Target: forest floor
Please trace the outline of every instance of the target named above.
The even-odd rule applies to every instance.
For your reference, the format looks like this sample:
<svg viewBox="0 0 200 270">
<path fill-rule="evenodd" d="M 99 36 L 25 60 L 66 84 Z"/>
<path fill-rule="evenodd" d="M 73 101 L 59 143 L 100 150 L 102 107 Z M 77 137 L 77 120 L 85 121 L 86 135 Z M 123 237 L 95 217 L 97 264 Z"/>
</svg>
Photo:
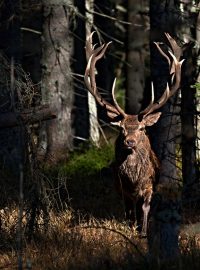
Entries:
<svg viewBox="0 0 200 270">
<path fill-rule="evenodd" d="M 190 269 L 199 269 L 200 265 L 200 223 L 198 223 L 182 226 L 179 239 L 180 243 L 181 255 L 179 267 L 172 265 L 166 268 L 159 266 L 155 268 L 148 262 L 147 249 L 147 240 L 138 236 L 137 232 L 132 229 L 124 222 L 120 222 L 114 219 L 100 219 L 90 218 L 79 215 L 79 222 L 77 219 L 76 213 L 71 210 L 67 210 L 57 214 L 50 212 L 50 217 L 48 229 L 44 227 L 42 216 L 38 220 L 38 228 L 30 240 L 22 234 L 23 243 L 19 249 L 18 214 L 17 209 L 1 211 L 2 220 L 0 242 L 0 269 L 19 269 L 19 258 L 21 258 L 23 263 L 23 269 L 52 270 L 72 269 L 76 270 L 83 269 L 99 270 L 114 269 L 118 270 L 127 269 Z M 24 215 L 24 224 L 26 223 Z"/>
<path fill-rule="evenodd" d="M 0 269 L 9 270 L 15 269 L 44 270 L 92 270 L 173 269 L 195 270 L 200 269 L 200 213 L 194 208 L 183 212 L 183 223 L 179 238 L 181 254 L 178 265 L 173 263 L 164 267 L 159 261 L 156 267 L 149 262 L 148 253 L 147 239 L 140 238 L 135 229 L 128 226 L 124 216 L 124 205 L 115 190 L 113 181 L 108 166 L 112 160 L 113 152 L 109 147 L 102 152 L 91 149 L 86 155 L 79 153 L 72 158 L 67 167 L 63 166 L 56 170 L 40 171 L 37 176 L 40 182 L 40 194 L 36 193 L 38 185 L 33 185 L 32 180 L 27 177 L 24 182 L 24 194 L 22 220 L 22 224 L 19 223 L 18 192 L 19 178 L 16 182 L 7 175 L 1 176 L 0 187 L 1 191 L 0 224 Z M 34 203 L 40 206 L 34 214 Z M 49 202 L 48 207 L 44 207 L 44 202 Z"/>
</svg>

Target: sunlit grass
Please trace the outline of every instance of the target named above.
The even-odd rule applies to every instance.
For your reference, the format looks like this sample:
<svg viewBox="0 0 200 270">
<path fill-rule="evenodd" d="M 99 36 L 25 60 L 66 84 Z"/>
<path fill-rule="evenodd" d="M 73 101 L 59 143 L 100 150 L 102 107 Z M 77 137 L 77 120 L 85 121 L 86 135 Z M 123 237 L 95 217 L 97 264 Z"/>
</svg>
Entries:
<svg viewBox="0 0 200 270">
<path fill-rule="evenodd" d="M 126 269 L 122 266 L 127 264 L 127 260 L 134 261 L 136 257 L 141 257 L 145 251 L 144 243 L 140 243 L 138 236 L 128 227 L 126 223 L 120 223 L 115 220 L 99 220 L 92 218 L 86 221 L 81 216 L 79 222 L 76 221 L 72 211 L 68 210 L 58 214 L 50 212 L 50 220 L 48 229 L 45 233 L 42 226 L 34 234 L 32 240 L 28 243 L 24 235 L 23 252 L 23 263 L 31 265 L 32 269 Z M 11 246 L 8 242 L 0 252 L 0 267 L 4 267 L 13 266 L 9 269 L 13 269 L 17 264 L 17 251 L 13 241 Z M 3 228 L 2 233 L 5 233 L 5 241 L 14 236 L 17 240 L 17 226 L 16 219 L 18 210 L 9 212 L 13 215 L 9 225 L 5 219 L 6 225 L 2 222 Z M 24 218 L 24 225 L 26 223 Z"/>
<path fill-rule="evenodd" d="M 81 215 L 78 221 L 75 213 L 71 208 L 59 213 L 50 212 L 50 219 L 48 228 L 43 228 L 42 216 L 38 217 L 40 225 L 34 233 L 32 238 L 29 242 L 23 233 L 23 261 L 24 269 L 35 269 L 40 270 L 53 269 L 112 269 L 154 269 L 149 263 L 147 253 L 147 240 L 139 238 L 136 230 L 132 229 L 124 222 L 119 222 L 114 219 L 96 219 L 92 217 L 86 220 Z M 18 209 L 13 209 L 0 212 L 2 215 L 1 243 L 0 250 L 0 269 L 17 269 L 18 262 L 17 241 L 17 223 Z M 180 265 L 178 269 L 199 269 L 200 263 L 200 248 L 199 225 L 191 227 L 189 226 L 183 228 L 180 235 L 181 261 Z M 23 231 L 25 232 L 26 217 L 24 212 L 23 227 Z M 167 269 L 174 269 L 170 265 Z"/>
<path fill-rule="evenodd" d="M 39 180 L 46 187 L 47 203 L 52 202 L 59 198 L 62 207 L 55 207 L 59 204 L 51 203 L 49 213 L 49 223 L 45 221 L 43 210 L 38 206 L 38 213 L 35 218 L 37 224 L 31 232 L 27 229 L 30 216 L 30 205 L 24 199 L 23 226 L 22 234 L 23 242 L 22 249 L 23 269 L 30 269 L 45 270 L 64 269 L 76 270 L 83 269 L 96 270 L 163 269 L 163 265 L 153 265 L 149 261 L 147 240 L 139 237 L 135 228 L 130 228 L 124 218 L 124 205 L 116 191 L 109 166 L 113 159 L 114 151 L 113 146 L 108 145 L 102 149 L 94 148 L 72 154 L 69 161 L 54 168 L 47 168 L 38 172 Z M 17 182 L 14 186 L 12 180 L 5 177 L 1 182 L 5 190 L 0 211 L 0 269 L 18 269 L 18 245 L 19 233 L 18 229 Z M 165 269 L 200 269 L 200 232 L 199 225 L 191 225 L 189 222 L 192 216 L 196 217 L 194 222 L 198 221 L 198 215 L 193 208 L 193 213 L 189 212 L 184 220 L 187 220 L 188 225 L 182 228 L 179 241 L 181 253 L 180 264 L 176 265 L 165 264 Z M 24 186 L 24 194 L 27 201 L 34 194 L 29 191 L 29 185 Z"/>
</svg>

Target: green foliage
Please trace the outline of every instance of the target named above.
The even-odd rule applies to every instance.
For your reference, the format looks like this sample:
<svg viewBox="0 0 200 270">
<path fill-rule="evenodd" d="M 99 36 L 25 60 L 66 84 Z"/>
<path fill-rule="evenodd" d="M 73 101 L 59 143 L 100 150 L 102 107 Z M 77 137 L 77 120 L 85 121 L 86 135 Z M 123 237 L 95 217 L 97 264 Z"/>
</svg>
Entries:
<svg viewBox="0 0 200 270">
<path fill-rule="evenodd" d="M 197 82 L 195 85 L 196 89 L 199 90 L 200 90 L 200 83 Z"/>
<path fill-rule="evenodd" d="M 114 149 L 113 145 L 105 145 L 104 147 L 98 148 L 93 146 L 93 147 L 82 153 L 78 152 L 74 152 L 67 163 L 61 167 L 60 168 L 59 172 L 68 176 L 69 177 L 81 176 L 82 178 L 85 177 L 91 176 L 97 174 L 102 168 L 107 167 L 112 160 L 113 160 L 114 154 Z"/>
<path fill-rule="evenodd" d="M 109 144 L 98 148 L 92 145 L 88 150 L 88 145 L 83 145 L 79 151 L 74 151 L 66 162 L 55 166 L 49 166 L 45 168 L 45 179 L 49 179 L 51 189 L 58 190 L 59 203 L 61 202 L 61 209 L 65 205 L 88 216 L 91 215 L 103 218 L 110 216 L 122 216 L 123 209 L 115 189 L 111 169 L 108 167 L 114 158 L 114 145 Z M 59 188 L 57 187 L 59 182 Z M 57 206 L 60 207 L 60 204 Z"/>
<path fill-rule="evenodd" d="M 199 97 L 200 95 L 200 83 L 198 82 L 195 83 L 195 84 L 190 87 L 192 88 L 196 88 L 196 96 Z"/>
</svg>

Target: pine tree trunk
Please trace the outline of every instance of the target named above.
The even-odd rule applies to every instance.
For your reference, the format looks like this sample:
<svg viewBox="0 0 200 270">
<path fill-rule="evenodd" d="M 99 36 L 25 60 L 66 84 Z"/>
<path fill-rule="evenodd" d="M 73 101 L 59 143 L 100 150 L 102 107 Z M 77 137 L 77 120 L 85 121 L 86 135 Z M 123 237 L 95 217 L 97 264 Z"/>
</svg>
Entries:
<svg viewBox="0 0 200 270">
<path fill-rule="evenodd" d="M 88 94 L 88 100 L 89 118 L 90 134 L 89 136 L 93 144 L 98 147 L 99 145 L 100 135 L 99 130 L 99 126 L 97 112 L 97 107 L 95 99 L 89 91 Z M 86 19 L 87 17 L 86 28 L 86 39 L 90 34 L 92 29 L 93 21 L 93 14 L 92 14 L 88 12 L 87 11 L 93 11 L 94 9 L 94 0 L 86 0 Z M 87 61 L 89 60 L 88 58 Z"/>
<path fill-rule="evenodd" d="M 66 158 L 69 152 L 72 148 L 72 141 L 73 137 L 71 125 L 71 116 L 73 97 L 71 78 L 70 60 L 72 45 L 72 39 L 69 30 L 69 24 L 70 14 L 68 8 L 69 1 L 67 1 L 67 5 L 65 7 L 65 1 L 58 0 L 60 1 L 43 1 L 43 15 L 42 52 L 42 85 L 41 87 L 43 103 L 47 103 L 57 109 L 57 119 L 46 122 L 40 135 L 40 150 L 39 155 L 42 155 L 46 162 L 54 163 Z"/>
<path fill-rule="evenodd" d="M 115 5 L 116 4 L 112 1 L 104 0 L 94 0 L 94 11 L 96 12 L 94 15 L 94 23 L 99 35 L 102 39 L 101 39 L 103 43 L 111 41 L 114 36 L 114 25 L 111 20 L 103 16 L 100 14 L 104 14 L 108 16 L 115 16 L 113 12 Z M 100 75 L 96 77 L 96 81 L 101 94 L 107 101 L 112 102 L 111 90 L 112 88 L 114 77 L 114 59 L 112 55 L 114 50 L 114 42 L 113 42 L 106 54 L 106 58 L 105 56 L 101 61 L 100 60 L 97 66 L 97 71 Z M 99 110 L 99 116 L 101 120 L 106 121 L 106 118 L 102 110 Z M 100 40 L 98 38 L 96 42 L 96 40 L 94 40 L 94 44 Z"/>
<path fill-rule="evenodd" d="M 162 116 L 158 123 L 150 130 L 152 130 L 151 134 L 153 147 L 161 163 L 159 183 L 153 197 L 151 208 L 151 219 L 149 231 L 149 248 L 152 259 L 158 263 L 161 261 L 175 262 L 179 256 L 178 237 L 181 218 L 180 213 L 180 194 L 178 188 L 177 173 L 175 160 L 176 154 L 176 149 L 174 137 L 177 137 L 175 132 L 177 128 L 173 113 L 176 111 L 173 105 L 175 99 L 170 99 L 162 109 Z M 167 32 L 174 37 L 177 30 L 175 25 L 178 25 L 178 11 L 172 2 L 161 0 L 150 0 L 150 16 L 151 38 L 151 65 L 152 79 L 154 83 L 155 91 L 155 99 L 158 99 L 162 94 L 169 79 L 169 67 L 152 42 L 154 41 L 165 42 L 164 37 L 164 32 Z M 171 128 L 175 125 L 174 129 Z"/>
<path fill-rule="evenodd" d="M 200 90 L 197 90 L 196 102 L 197 106 L 196 111 L 197 111 L 196 120 L 197 137 L 196 146 L 196 157 L 199 162 L 200 160 L 200 116 L 199 118 L 200 110 Z M 197 49 L 200 50 L 200 11 L 198 11 L 198 14 L 196 24 L 196 40 L 199 45 Z M 198 56 L 196 70 L 197 68 L 197 81 L 200 85 L 200 53 Z M 200 175 L 200 169 L 198 166 L 197 171 L 197 180 Z M 200 2 L 198 5 L 198 10 L 200 10 Z"/>
<path fill-rule="evenodd" d="M 22 65 L 24 70 L 30 75 L 31 79 L 34 84 L 34 90 L 38 92 L 37 100 L 32 101 L 39 105 L 40 99 L 40 94 L 39 96 L 40 91 L 41 73 L 41 56 L 42 52 L 41 48 L 42 42 L 41 38 L 42 30 L 42 7 L 41 0 L 34 0 L 34 5 L 31 0 L 23 0 L 22 27 L 21 26 L 22 33 L 22 46 L 23 54 Z"/>
<path fill-rule="evenodd" d="M 148 1 L 133 1 L 129 0 L 127 9 L 128 15 L 128 21 L 132 24 L 128 26 L 127 49 L 127 61 L 128 63 L 126 71 L 127 71 L 126 94 L 126 112 L 132 114 L 138 113 L 141 108 L 141 103 L 142 101 L 145 84 L 146 71 L 145 68 L 147 57 L 147 50 L 149 42 L 149 32 L 147 31 L 148 23 L 148 19 L 147 15 L 145 15 L 148 11 Z"/>
<path fill-rule="evenodd" d="M 183 40 L 187 43 L 191 43 L 185 49 L 184 54 L 184 58 L 186 59 L 183 72 L 182 89 L 181 93 L 182 95 L 182 101 L 181 103 L 182 117 L 181 121 L 182 125 L 182 171 L 184 187 L 183 190 L 183 196 L 184 204 L 188 206 L 196 200 L 198 200 L 199 194 L 196 194 L 196 190 L 198 189 L 197 185 L 199 185 L 199 179 L 197 179 L 196 164 L 196 144 L 197 136 L 195 128 L 196 122 L 195 124 L 196 102 L 196 91 L 192 86 L 194 85 L 198 78 L 197 64 L 198 50 L 194 45 L 193 41 L 197 38 L 195 31 L 192 30 L 199 27 L 195 24 L 197 23 L 198 11 L 194 12 L 195 11 L 191 12 L 193 3 L 189 3 L 186 4 L 182 3 L 182 6 L 184 14 L 184 21 L 190 21 L 190 24 L 186 23 L 183 25 L 181 33 Z"/>
<path fill-rule="evenodd" d="M 15 70 L 15 65 L 21 63 L 21 33 L 20 29 L 21 21 L 21 17 L 20 1 L 11 0 L 2 2 L 0 8 L 0 48 L 7 57 L 8 58 L 6 70 L 5 71 L 4 58 L 4 54 L 0 59 L 1 63 L 0 64 L 0 76 L 1 80 L 0 91 L 0 112 L 6 112 L 15 111 L 19 101 L 17 97 L 17 93 L 15 87 L 11 90 L 11 80 L 10 76 L 11 68 L 11 62 L 13 63 L 13 67 Z M 8 129 L 2 129 L 0 132 L 0 162 L 3 166 L 5 168 L 13 173 L 19 174 L 19 164 L 23 162 L 25 149 L 22 141 L 24 141 L 23 132 L 20 127 L 15 127 Z M 13 78 L 15 82 L 16 78 Z"/>
<path fill-rule="evenodd" d="M 78 14 L 75 18 L 76 20 L 75 28 L 73 30 L 74 36 L 73 69 L 74 75 L 75 73 L 74 80 L 75 89 L 74 106 L 74 120 L 75 138 L 74 142 L 76 146 L 88 140 L 90 135 L 89 124 L 89 120 L 88 97 L 88 92 L 85 88 L 84 80 L 79 75 L 83 76 L 85 69 L 86 65 L 85 48 L 86 33 L 85 22 Z M 74 5 L 77 9 L 78 13 L 85 17 L 85 1 L 74 0 Z"/>
</svg>

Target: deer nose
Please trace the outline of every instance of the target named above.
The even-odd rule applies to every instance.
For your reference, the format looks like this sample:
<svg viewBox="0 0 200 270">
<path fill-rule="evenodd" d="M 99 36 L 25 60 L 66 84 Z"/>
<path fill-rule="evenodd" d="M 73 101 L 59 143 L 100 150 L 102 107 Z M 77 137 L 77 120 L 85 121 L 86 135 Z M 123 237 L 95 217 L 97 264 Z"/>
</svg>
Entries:
<svg viewBox="0 0 200 270">
<path fill-rule="evenodd" d="M 135 145 L 135 141 L 133 140 L 126 140 L 126 145 L 129 147 L 134 147 Z"/>
</svg>

